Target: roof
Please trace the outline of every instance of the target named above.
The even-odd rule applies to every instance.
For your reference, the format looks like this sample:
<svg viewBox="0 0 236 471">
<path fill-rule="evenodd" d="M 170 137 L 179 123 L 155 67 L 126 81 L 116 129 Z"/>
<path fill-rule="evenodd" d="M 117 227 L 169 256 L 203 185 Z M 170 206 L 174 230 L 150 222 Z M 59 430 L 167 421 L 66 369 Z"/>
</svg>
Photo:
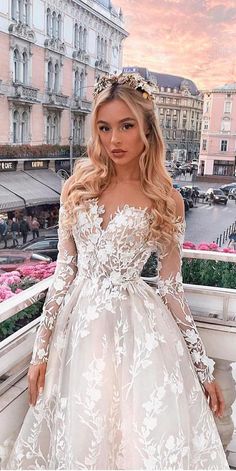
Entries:
<svg viewBox="0 0 236 471">
<path fill-rule="evenodd" d="M 225 85 L 214 88 L 213 91 L 220 91 L 225 92 L 232 91 L 236 91 L 236 82 L 232 82 L 234 83 L 226 83 Z"/>
<path fill-rule="evenodd" d="M 179 91 L 184 88 L 188 88 L 192 95 L 199 95 L 200 92 L 192 80 L 179 76 L 161 73 L 154 72 L 142 67 L 138 67 L 132 66 L 134 67 L 123 67 L 123 71 L 127 73 L 137 72 L 141 75 L 147 80 L 155 81 L 158 86 L 161 87 L 174 89 L 175 87 Z"/>
</svg>

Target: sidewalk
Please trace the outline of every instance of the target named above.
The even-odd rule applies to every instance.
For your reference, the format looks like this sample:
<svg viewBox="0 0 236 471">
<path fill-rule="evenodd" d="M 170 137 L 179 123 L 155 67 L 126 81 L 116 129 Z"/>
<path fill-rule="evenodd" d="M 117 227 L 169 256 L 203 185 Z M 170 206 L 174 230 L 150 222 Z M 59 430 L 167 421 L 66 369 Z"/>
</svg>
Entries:
<svg viewBox="0 0 236 471">
<path fill-rule="evenodd" d="M 46 229 L 41 229 L 39 230 L 39 234 L 40 238 L 42 236 L 49 235 L 50 233 L 50 231 Z M 13 247 L 12 239 L 10 236 L 7 241 L 7 249 L 11 249 L 15 247 Z M 32 233 L 33 232 L 29 232 L 28 235 L 27 239 L 27 243 L 33 240 Z M 20 235 L 18 238 L 19 245 L 20 247 L 23 243 L 23 237 Z M 3 240 L 1 240 L 0 245 L 0 249 L 4 249 L 4 245 L 5 245 Z"/>
</svg>

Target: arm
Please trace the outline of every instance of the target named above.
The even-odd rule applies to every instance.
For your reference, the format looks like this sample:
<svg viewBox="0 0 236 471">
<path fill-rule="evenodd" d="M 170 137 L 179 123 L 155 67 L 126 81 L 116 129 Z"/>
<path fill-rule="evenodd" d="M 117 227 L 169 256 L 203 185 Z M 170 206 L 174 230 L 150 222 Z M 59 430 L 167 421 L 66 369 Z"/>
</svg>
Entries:
<svg viewBox="0 0 236 471">
<path fill-rule="evenodd" d="M 62 203 L 60 207 L 59 216 L 59 226 L 58 233 L 59 237 L 58 248 L 59 252 L 58 254 L 56 268 L 51 286 L 47 294 L 42 313 L 39 327 L 37 332 L 33 350 L 32 358 L 30 363 L 35 365 L 41 363 L 47 363 L 48 358 L 51 334 L 54 329 L 58 313 L 67 292 L 77 272 L 77 252 L 73 236 L 70 230 L 62 226 L 62 221 L 63 213 L 65 210 Z"/>
<path fill-rule="evenodd" d="M 173 196 L 176 206 L 176 214 L 179 220 L 179 232 L 159 260 L 159 292 L 164 302 L 175 319 L 181 331 L 191 355 L 191 357 L 201 383 L 214 381 L 213 371 L 214 369 L 214 361 L 207 357 L 204 346 L 200 337 L 192 315 L 184 294 L 181 271 L 182 257 L 181 253 L 185 227 L 184 210 L 184 204 L 181 195 L 177 192 L 173 192 Z"/>
</svg>

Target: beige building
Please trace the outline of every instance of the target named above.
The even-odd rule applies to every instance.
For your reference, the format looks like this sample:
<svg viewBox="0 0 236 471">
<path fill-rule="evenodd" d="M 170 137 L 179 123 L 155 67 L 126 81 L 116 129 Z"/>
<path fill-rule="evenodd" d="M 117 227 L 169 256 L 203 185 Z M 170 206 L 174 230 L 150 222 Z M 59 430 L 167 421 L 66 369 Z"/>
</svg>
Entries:
<svg viewBox="0 0 236 471">
<path fill-rule="evenodd" d="M 133 67 L 124 67 L 123 72 L 138 72 L 146 79 L 150 80 L 156 84 L 156 95 L 158 107 L 159 119 L 165 141 L 168 160 L 177 159 L 188 161 L 198 158 L 199 154 L 201 130 L 201 126 L 203 107 L 203 96 L 196 86 L 191 80 L 180 77 L 167 74 L 162 74 L 150 71 L 145 68 Z"/>
</svg>

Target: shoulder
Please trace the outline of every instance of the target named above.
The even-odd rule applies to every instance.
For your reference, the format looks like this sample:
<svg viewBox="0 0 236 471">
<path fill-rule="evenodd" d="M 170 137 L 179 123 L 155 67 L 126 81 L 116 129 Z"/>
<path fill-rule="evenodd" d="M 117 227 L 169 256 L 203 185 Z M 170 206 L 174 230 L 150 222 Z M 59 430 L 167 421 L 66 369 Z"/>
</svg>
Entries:
<svg viewBox="0 0 236 471">
<path fill-rule="evenodd" d="M 70 191 L 72 187 L 75 182 L 75 176 L 73 175 L 67 179 L 63 185 L 61 195 L 61 203 L 64 204 L 68 197 Z"/>
<path fill-rule="evenodd" d="M 175 204 L 175 209 L 176 217 L 183 219 L 184 219 L 185 214 L 184 201 L 182 196 L 179 191 L 174 188 L 172 188 L 171 193 L 171 195 L 170 195 L 173 200 Z"/>
</svg>

